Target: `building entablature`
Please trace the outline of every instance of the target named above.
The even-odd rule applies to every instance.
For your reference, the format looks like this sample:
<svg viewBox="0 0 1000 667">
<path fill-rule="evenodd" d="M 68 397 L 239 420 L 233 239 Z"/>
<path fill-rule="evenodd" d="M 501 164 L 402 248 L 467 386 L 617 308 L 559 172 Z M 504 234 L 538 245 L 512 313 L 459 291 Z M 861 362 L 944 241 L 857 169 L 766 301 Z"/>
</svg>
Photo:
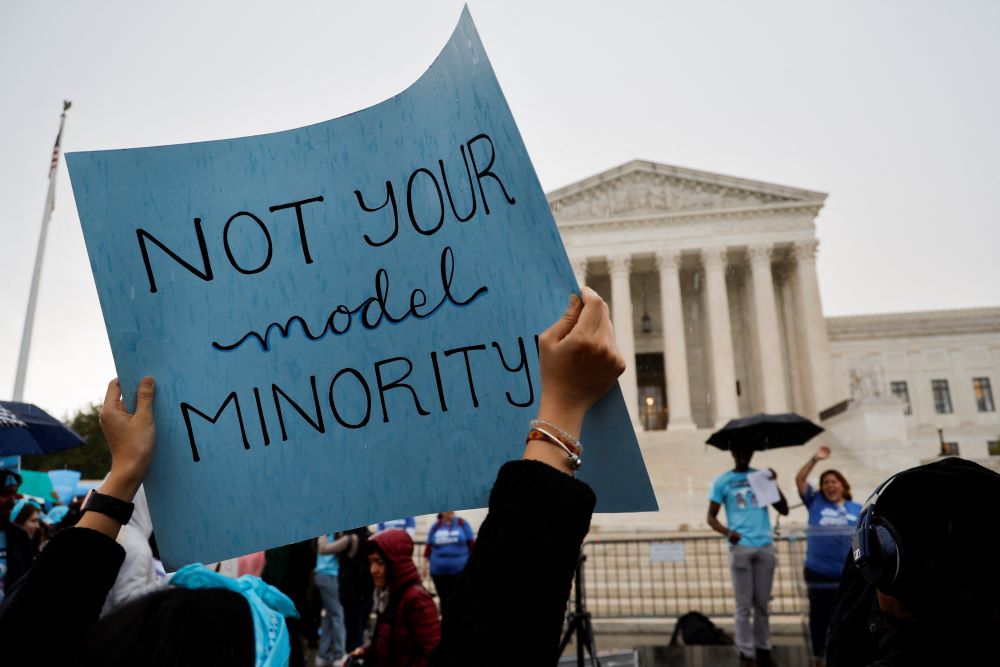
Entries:
<svg viewBox="0 0 1000 667">
<path fill-rule="evenodd" d="M 1000 345 L 1000 307 L 932 311 L 925 311 L 833 317 L 826 318 L 828 334 L 832 341 L 865 340 L 875 338 L 899 338 L 906 339 L 915 337 L 984 334 L 997 335 L 996 342 Z"/>
</svg>

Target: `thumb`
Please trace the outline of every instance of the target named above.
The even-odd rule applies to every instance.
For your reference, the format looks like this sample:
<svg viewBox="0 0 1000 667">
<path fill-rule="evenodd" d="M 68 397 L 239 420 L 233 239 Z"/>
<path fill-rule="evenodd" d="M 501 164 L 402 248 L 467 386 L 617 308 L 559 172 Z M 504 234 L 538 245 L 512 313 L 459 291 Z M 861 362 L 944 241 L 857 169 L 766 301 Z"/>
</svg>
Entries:
<svg viewBox="0 0 1000 667">
<path fill-rule="evenodd" d="M 547 333 L 554 337 L 556 341 L 560 341 L 570 333 L 577 322 L 583 306 L 581 299 L 575 294 L 571 294 L 570 297 L 568 307 L 561 317 L 548 329 Z"/>
<path fill-rule="evenodd" d="M 155 391 L 155 386 L 153 378 L 149 376 L 144 376 L 141 381 L 138 388 L 135 415 L 151 416 L 152 412 L 152 404 Z"/>
</svg>

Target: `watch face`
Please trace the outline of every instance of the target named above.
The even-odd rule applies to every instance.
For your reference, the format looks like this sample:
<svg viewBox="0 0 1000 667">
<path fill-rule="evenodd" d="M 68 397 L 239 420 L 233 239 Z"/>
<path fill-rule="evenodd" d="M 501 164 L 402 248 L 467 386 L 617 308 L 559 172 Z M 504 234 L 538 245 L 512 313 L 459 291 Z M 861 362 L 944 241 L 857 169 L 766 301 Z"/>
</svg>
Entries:
<svg viewBox="0 0 1000 667">
<path fill-rule="evenodd" d="M 87 493 L 82 504 L 81 505 L 81 509 L 85 509 L 96 489 L 91 488 Z"/>
</svg>

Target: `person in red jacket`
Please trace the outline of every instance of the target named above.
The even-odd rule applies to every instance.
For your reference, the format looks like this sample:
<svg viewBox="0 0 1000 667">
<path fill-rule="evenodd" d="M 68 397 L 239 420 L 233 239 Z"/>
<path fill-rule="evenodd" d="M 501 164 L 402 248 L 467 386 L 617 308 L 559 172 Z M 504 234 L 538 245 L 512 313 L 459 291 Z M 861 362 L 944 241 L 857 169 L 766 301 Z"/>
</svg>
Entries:
<svg viewBox="0 0 1000 667">
<path fill-rule="evenodd" d="M 375 604 L 377 615 L 375 628 L 370 644 L 352 651 L 351 656 L 364 656 L 365 665 L 373 664 L 379 667 L 424 667 L 429 664 L 430 655 L 440 642 L 440 623 L 436 607 L 430 595 L 422 586 L 419 572 L 413 560 L 413 540 L 404 530 L 389 530 L 375 535 L 368 542 L 370 571 L 376 587 Z"/>
</svg>

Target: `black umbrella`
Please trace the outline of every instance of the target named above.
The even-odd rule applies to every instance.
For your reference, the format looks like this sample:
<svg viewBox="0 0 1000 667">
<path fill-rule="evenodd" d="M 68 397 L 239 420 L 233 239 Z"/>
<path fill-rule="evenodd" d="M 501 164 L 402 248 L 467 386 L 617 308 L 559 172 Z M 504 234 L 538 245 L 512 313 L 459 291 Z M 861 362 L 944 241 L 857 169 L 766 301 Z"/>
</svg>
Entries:
<svg viewBox="0 0 1000 667">
<path fill-rule="evenodd" d="M 0 401 L 0 455 L 30 455 L 50 453 L 83 445 L 85 442 L 80 436 L 36 406 L 25 403 Z"/>
<path fill-rule="evenodd" d="M 710 436 L 706 443 L 728 452 L 733 445 L 749 445 L 756 451 L 804 444 L 825 429 L 795 413 L 773 414 L 760 413 L 749 417 L 731 420 L 721 429 Z"/>
</svg>

